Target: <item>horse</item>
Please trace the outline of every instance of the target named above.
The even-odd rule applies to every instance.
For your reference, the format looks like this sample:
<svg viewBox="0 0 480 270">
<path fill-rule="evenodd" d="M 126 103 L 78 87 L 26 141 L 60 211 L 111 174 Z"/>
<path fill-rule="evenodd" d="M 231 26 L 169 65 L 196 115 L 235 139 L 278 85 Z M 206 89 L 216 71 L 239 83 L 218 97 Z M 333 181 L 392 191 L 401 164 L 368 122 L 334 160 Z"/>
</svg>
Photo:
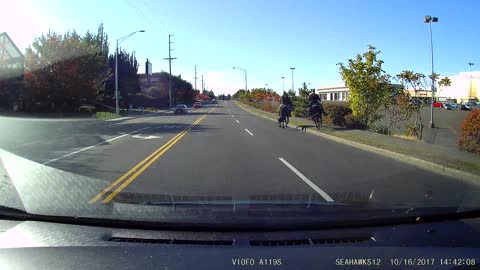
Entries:
<svg viewBox="0 0 480 270">
<path fill-rule="evenodd" d="M 283 104 L 282 103 L 279 107 L 279 117 L 278 119 L 279 127 L 283 127 L 282 128 L 288 127 L 288 120 L 287 120 L 289 116 L 290 111 L 289 107 Z"/>
<path fill-rule="evenodd" d="M 290 116 L 291 118 L 292 106 L 290 105 L 286 105 L 286 106 L 288 109 L 288 113 L 285 119 L 285 121 L 288 128 L 289 120 Z"/>
<path fill-rule="evenodd" d="M 309 115 L 312 120 L 315 124 L 316 128 L 318 129 L 321 127 L 322 123 L 322 114 L 326 114 L 325 113 L 322 107 L 317 104 L 314 104 L 310 109 L 309 111 Z"/>
</svg>

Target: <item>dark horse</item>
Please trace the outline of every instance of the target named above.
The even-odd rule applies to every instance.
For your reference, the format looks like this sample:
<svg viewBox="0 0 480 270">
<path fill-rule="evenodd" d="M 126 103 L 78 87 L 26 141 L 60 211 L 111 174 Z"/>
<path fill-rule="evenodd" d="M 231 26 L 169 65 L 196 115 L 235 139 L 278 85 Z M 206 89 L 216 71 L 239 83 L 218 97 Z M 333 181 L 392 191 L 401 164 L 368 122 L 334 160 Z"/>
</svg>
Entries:
<svg viewBox="0 0 480 270">
<path fill-rule="evenodd" d="M 288 120 L 287 120 L 290 114 L 290 108 L 287 106 L 283 104 L 282 103 L 279 107 L 279 116 L 278 120 L 279 126 L 283 128 L 288 127 Z"/>
<path fill-rule="evenodd" d="M 317 129 L 321 127 L 322 123 L 322 115 L 325 114 L 325 110 L 324 112 L 323 107 L 321 104 L 313 104 L 309 111 L 309 115 L 313 122 L 314 122 Z"/>
</svg>

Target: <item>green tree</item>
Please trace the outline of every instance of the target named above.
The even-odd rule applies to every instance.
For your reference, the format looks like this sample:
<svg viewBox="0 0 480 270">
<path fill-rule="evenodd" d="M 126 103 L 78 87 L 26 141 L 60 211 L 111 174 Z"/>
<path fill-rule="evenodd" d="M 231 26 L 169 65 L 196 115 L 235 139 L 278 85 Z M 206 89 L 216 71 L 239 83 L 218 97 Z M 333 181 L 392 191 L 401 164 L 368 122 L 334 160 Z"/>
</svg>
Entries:
<svg viewBox="0 0 480 270">
<path fill-rule="evenodd" d="M 390 77 L 382 70 L 383 61 L 377 58 L 381 51 L 377 51 L 376 48 L 370 45 L 367 51 L 361 55 L 359 54 L 353 59 L 348 59 L 348 65 L 341 63 L 337 63 L 340 67 L 340 73 L 344 82 L 349 89 L 349 100 L 351 103 L 351 108 L 354 116 L 360 118 L 367 127 L 381 118 L 381 114 L 379 112 L 379 108 L 384 105 L 387 99 L 391 98 L 392 88 L 389 81 Z"/>
<path fill-rule="evenodd" d="M 299 93 L 299 96 L 303 98 L 308 98 L 309 95 L 311 92 L 310 88 L 309 90 L 306 83 L 304 82 L 303 81 L 302 87 L 298 89 Z"/>
<path fill-rule="evenodd" d="M 287 95 L 288 95 L 292 98 L 296 97 L 296 92 L 294 90 L 290 89 L 287 91 Z"/>
<path fill-rule="evenodd" d="M 439 86 L 443 87 L 444 86 L 451 86 L 451 79 L 449 77 L 446 77 L 442 78 L 439 82 Z"/>
<path fill-rule="evenodd" d="M 136 59 L 135 54 L 126 52 L 122 50 L 123 51 L 119 51 L 118 58 L 118 83 L 119 95 L 121 96 L 120 103 L 122 110 L 127 108 L 131 101 L 130 97 L 134 96 L 141 91 L 138 75 L 137 75 L 139 64 Z M 110 77 L 106 83 L 105 95 L 103 96 L 109 101 L 107 102 L 113 103 L 114 99 L 115 87 L 115 54 L 110 54 L 108 63 L 111 70 L 112 70 L 113 76 Z"/>
</svg>

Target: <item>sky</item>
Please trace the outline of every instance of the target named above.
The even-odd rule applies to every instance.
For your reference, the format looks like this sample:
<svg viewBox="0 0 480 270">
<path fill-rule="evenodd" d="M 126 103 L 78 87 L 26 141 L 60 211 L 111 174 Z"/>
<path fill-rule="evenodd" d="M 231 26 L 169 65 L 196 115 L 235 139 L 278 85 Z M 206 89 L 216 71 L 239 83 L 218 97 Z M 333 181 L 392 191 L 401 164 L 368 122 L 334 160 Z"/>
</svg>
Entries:
<svg viewBox="0 0 480 270">
<path fill-rule="evenodd" d="M 479 0 L 412 0 L 393 1 L 361 0 L 239 0 L 235 1 L 215 0 L 143 0 L 139 1 L 75 0 L 70 1 L 58 0 L 1 0 L 0 32 L 7 32 L 22 52 L 38 37 L 50 30 L 59 33 L 74 29 L 81 34 L 89 30 L 95 32 L 102 22 L 109 39 L 111 52 L 115 52 L 115 40 L 138 30 L 145 30 L 145 33 L 137 33 L 122 43 L 120 47 L 128 51 L 135 51 L 140 64 L 139 73 L 145 73 L 145 62 L 147 58 L 152 62 L 154 72 L 168 71 L 168 35 L 172 34 L 172 57 L 178 58 L 172 62 L 172 73 L 194 83 L 194 69 L 197 64 L 197 88 L 201 88 L 201 78 L 203 74 L 206 86 L 217 94 L 232 94 L 244 87 L 244 75 L 242 71 L 233 69 L 234 66 L 247 69 L 248 88 L 268 86 L 281 94 L 283 87 L 281 77 L 284 77 L 285 90 L 292 88 L 292 76 L 291 67 L 295 67 L 293 84 L 297 90 L 303 82 L 310 83 L 310 88 L 342 83 L 337 64 L 366 51 L 369 44 L 381 51 L 380 58 L 385 62 L 383 68 L 388 73 L 394 75 L 406 69 L 426 74 L 431 72 L 430 34 L 428 25 L 423 22 L 425 14 L 439 17 L 439 22 L 432 24 L 435 71 L 441 75 L 452 75 L 469 70 L 468 62 L 474 62 L 473 70 L 480 70 L 479 48 L 480 32 L 476 18 L 480 5 Z"/>
</svg>

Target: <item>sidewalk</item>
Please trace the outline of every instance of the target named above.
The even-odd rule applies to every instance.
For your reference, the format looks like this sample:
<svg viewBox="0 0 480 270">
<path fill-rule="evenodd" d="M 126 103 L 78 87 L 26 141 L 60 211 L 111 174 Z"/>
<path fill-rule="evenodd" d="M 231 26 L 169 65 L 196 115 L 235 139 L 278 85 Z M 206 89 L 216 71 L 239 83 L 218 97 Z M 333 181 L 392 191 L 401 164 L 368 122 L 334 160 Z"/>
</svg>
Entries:
<svg viewBox="0 0 480 270">
<path fill-rule="evenodd" d="M 430 166 L 429 170 L 433 171 L 439 169 L 443 172 L 450 169 L 456 170 L 480 176 L 480 156 L 475 154 L 462 151 L 455 148 L 404 139 L 367 131 L 351 129 L 333 126 L 323 126 L 318 131 L 313 127 L 313 123 L 307 119 L 292 117 L 289 122 L 293 126 L 303 125 L 308 126 L 311 132 L 320 133 L 342 138 L 336 141 L 345 143 L 346 140 L 360 144 L 370 146 L 369 151 L 380 152 L 373 149 L 386 150 L 384 154 L 394 152 L 400 154 L 394 158 L 401 159 L 401 156 L 406 156 L 414 158 L 406 162 L 411 163 L 418 159 L 421 161 L 427 161 L 422 166 Z M 267 112 L 254 108 L 243 103 L 237 102 L 243 108 L 253 113 L 270 119 L 276 122 L 277 114 Z"/>
</svg>

